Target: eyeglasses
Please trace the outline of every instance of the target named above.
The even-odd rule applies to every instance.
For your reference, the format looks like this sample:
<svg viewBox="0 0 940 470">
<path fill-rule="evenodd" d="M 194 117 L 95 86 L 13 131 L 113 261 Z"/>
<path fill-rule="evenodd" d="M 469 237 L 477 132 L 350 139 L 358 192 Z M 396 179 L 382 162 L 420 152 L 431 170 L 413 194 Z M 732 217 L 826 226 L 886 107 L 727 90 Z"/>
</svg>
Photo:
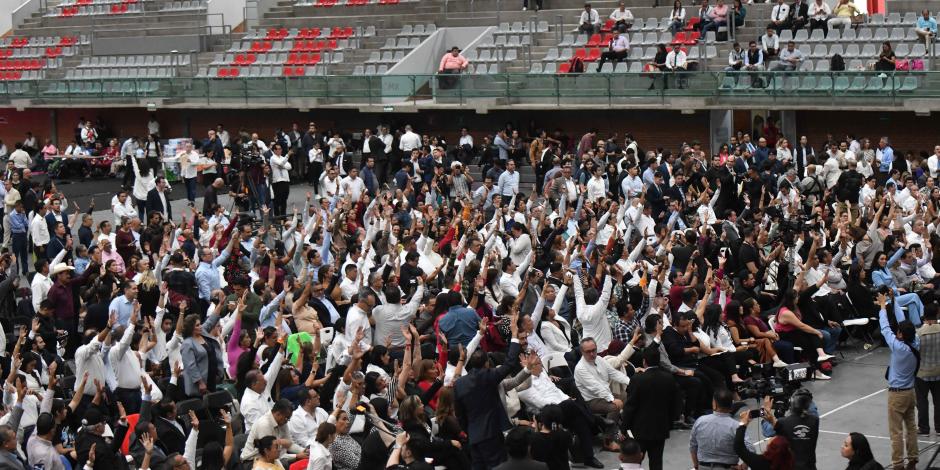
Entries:
<svg viewBox="0 0 940 470">
<path fill-rule="evenodd" d="M 597 352 L 597 351 L 596 347 L 595 349 L 584 350 L 583 353 L 586 354 L 593 354 Z"/>
</svg>

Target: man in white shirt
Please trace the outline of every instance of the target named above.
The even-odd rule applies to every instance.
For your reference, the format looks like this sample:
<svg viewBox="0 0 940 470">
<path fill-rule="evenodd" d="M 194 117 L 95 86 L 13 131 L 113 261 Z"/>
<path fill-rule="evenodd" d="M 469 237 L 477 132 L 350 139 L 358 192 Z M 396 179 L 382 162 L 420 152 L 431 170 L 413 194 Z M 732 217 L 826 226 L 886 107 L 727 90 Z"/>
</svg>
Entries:
<svg viewBox="0 0 940 470">
<path fill-rule="evenodd" d="M 410 301 L 406 305 L 401 305 L 401 291 L 397 288 L 392 288 L 387 291 L 386 302 L 373 308 L 372 317 L 375 323 L 374 336 L 384 342 L 386 338 L 390 338 L 390 348 L 394 350 L 400 350 L 406 346 L 406 340 L 401 332 L 401 328 L 407 325 L 417 312 L 421 304 L 425 288 L 422 277 L 417 277 L 418 286 Z"/>
<path fill-rule="evenodd" d="M 632 26 L 634 19 L 632 12 L 625 7 L 625 3 L 621 1 L 616 9 L 610 14 L 609 19 L 614 20 L 615 22 L 613 29 L 621 33 L 625 32 Z"/>
<path fill-rule="evenodd" d="M 47 211 L 47 205 L 41 202 L 37 202 L 37 211 L 30 223 L 30 234 L 32 242 L 36 249 L 36 253 L 44 255 L 46 246 L 50 242 L 51 236 L 48 228 L 48 224 L 45 218 Z"/>
<path fill-rule="evenodd" d="M 826 36 L 828 33 L 828 20 L 832 13 L 831 8 L 824 0 L 816 0 L 808 6 L 809 24 L 810 35 L 814 29 L 821 28 Z"/>
<path fill-rule="evenodd" d="M 584 6 L 584 11 L 582 11 L 579 20 L 579 32 L 587 34 L 593 34 L 600 31 L 600 22 L 598 10 L 593 9 L 590 3 L 586 3 Z"/>
<path fill-rule="evenodd" d="M 675 44 L 667 55 L 666 60 L 666 68 L 670 71 L 676 74 L 676 83 L 679 88 L 685 88 L 684 78 L 682 73 L 687 69 L 687 54 L 681 49 L 680 45 Z"/>
<path fill-rule="evenodd" d="M 599 346 L 591 337 L 586 337 L 580 342 L 582 356 L 575 368 L 574 375 L 576 386 L 592 412 L 596 414 L 605 414 L 608 419 L 616 423 L 619 430 L 620 414 L 623 407 L 624 396 L 615 397 L 610 388 L 611 382 L 616 382 L 625 386 L 629 385 L 629 379 L 626 375 L 610 366 L 605 360 L 598 360 Z"/>
<path fill-rule="evenodd" d="M 376 304 L 376 297 L 374 292 L 370 289 L 366 287 L 359 290 L 358 295 L 358 302 L 349 308 L 347 315 L 346 324 L 344 335 L 347 344 L 352 345 L 357 339 L 358 330 L 362 329 L 363 337 L 359 340 L 359 346 L 362 352 L 366 353 L 371 349 L 373 341 L 372 328 L 369 319 L 369 315 Z"/>
<path fill-rule="evenodd" d="M 341 181 L 337 174 L 335 167 L 331 167 L 321 175 L 319 183 L 319 196 L 327 198 L 331 198 L 340 192 L 340 183 Z"/>
<path fill-rule="evenodd" d="M 770 24 L 768 25 L 768 29 L 772 29 L 778 33 L 784 29 L 788 29 L 790 24 L 790 7 L 786 4 L 784 0 L 778 0 L 777 4 L 774 5 L 771 12 Z"/>
<path fill-rule="evenodd" d="M 251 429 L 255 422 L 272 409 L 274 402 L 271 396 L 271 390 L 275 382 L 283 361 L 284 355 L 283 351 L 279 351 L 270 365 L 266 373 L 262 373 L 260 369 L 253 369 L 248 372 L 245 378 L 247 386 L 240 403 L 240 411 L 244 418 L 246 429 Z"/>
<path fill-rule="evenodd" d="M 103 346 L 107 342 L 116 318 L 112 317 L 108 319 L 107 327 L 94 334 L 94 330 L 85 330 L 85 336 L 86 343 L 79 347 L 75 353 L 75 373 L 83 376 L 87 371 L 89 375 L 87 381 L 78 380 L 75 384 L 75 393 L 80 393 L 88 397 L 94 396 L 97 391 L 96 382 L 103 385 L 108 383 L 108 372 L 104 362 Z M 77 388 L 83 383 L 85 383 L 83 391 Z"/>
<path fill-rule="evenodd" d="M 801 51 L 795 48 L 795 42 L 790 40 L 787 44 L 787 48 L 780 52 L 779 60 L 771 70 L 776 71 L 796 71 L 800 66 L 804 58 Z"/>
<path fill-rule="evenodd" d="M 15 151 L 10 155 L 9 160 L 13 162 L 15 167 L 20 170 L 29 168 L 31 163 L 31 159 L 28 153 L 22 149 L 22 143 L 15 143 Z"/>
<path fill-rule="evenodd" d="M 39 312 L 41 302 L 46 299 L 47 295 L 53 284 L 50 274 L 50 263 L 43 258 L 37 261 L 37 271 L 31 283 L 31 301 L 33 305 L 34 311 Z"/>
<path fill-rule="evenodd" d="M 112 198 L 111 204 L 115 219 L 114 225 L 118 227 L 121 223 L 121 217 L 127 217 L 128 219 L 139 216 L 133 205 L 131 199 L 126 191 L 122 191 Z"/>
<path fill-rule="evenodd" d="M 420 136 L 412 131 L 411 125 L 405 125 L 405 133 L 400 138 L 399 149 L 406 155 L 410 154 L 411 151 L 421 146 L 421 140 Z"/>
<path fill-rule="evenodd" d="M 340 285 L 341 293 L 343 300 L 349 301 L 358 290 L 360 286 L 360 278 L 358 269 L 356 264 L 350 263 L 344 267 L 344 277 Z"/>
<path fill-rule="evenodd" d="M 618 63 L 626 59 L 629 52 L 629 42 L 625 33 L 615 33 L 608 46 L 608 50 L 602 53 L 600 62 L 598 62 L 597 71 L 600 72 L 604 63 L 609 60 Z"/>
<path fill-rule="evenodd" d="M 601 165 L 597 165 L 594 169 L 594 174 L 588 182 L 586 186 L 587 200 L 591 202 L 595 202 L 601 198 L 606 197 L 606 182 L 603 176 L 605 172 L 605 167 Z"/>
<path fill-rule="evenodd" d="M 938 174 L 938 166 L 940 166 L 940 145 L 934 146 L 934 154 L 930 156 L 927 160 L 927 167 L 930 177 L 936 179 Z"/>
<path fill-rule="evenodd" d="M 306 388 L 302 390 L 307 394 L 302 399 L 301 406 L 294 411 L 288 423 L 288 427 L 292 442 L 300 447 L 307 448 L 314 442 L 319 426 L 329 418 L 329 414 L 320 406 L 320 398 L 319 393 L 314 389 L 310 388 Z"/>
<path fill-rule="evenodd" d="M 272 147 L 272 153 L 269 157 L 269 161 L 271 169 L 271 176 L 273 196 L 273 212 L 274 216 L 282 216 L 286 215 L 287 205 L 287 200 L 289 196 L 290 180 L 289 172 L 292 168 L 290 161 L 290 157 L 284 154 L 284 150 L 280 143 L 275 143 Z"/>
<path fill-rule="evenodd" d="M 499 280 L 499 285 L 504 297 L 507 296 L 518 297 L 520 292 L 519 289 L 522 283 L 521 275 L 527 270 L 532 256 L 527 256 L 521 264 L 517 266 L 509 257 L 503 259 L 502 264 L 502 274 Z"/>
<path fill-rule="evenodd" d="M 108 352 L 109 362 L 116 379 L 117 388 L 114 392 L 115 396 L 124 406 L 127 412 L 132 414 L 140 411 L 141 403 L 141 376 L 146 375 L 138 349 L 141 340 L 139 336 L 136 343 L 132 344 L 135 334 L 137 317 L 139 310 L 139 302 L 134 308 L 128 323 L 124 328 L 120 341 L 113 345 Z"/>
<path fill-rule="evenodd" d="M 779 50 L 779 36 L 774 28 L 768 27 L 766 31 L 766 34 L 761 36 L 761 45 L 765 58 L 776 56 Z"/>
<path fill-rule="evenodd" d="M 637 197 L 644 192 L 644 186 L 642 181 L 638 175 L 638 168 L 635 164 L 628 168 L 628 175 L 621 184 L 621 187 L 623 195 L 626 200 L 630 200 Z"/>
<path fill-rule="evenodd" d="M 366 187 L 364 181 L 359 176 L 359 169 L 354 167 L 350 169 L 348 176 L 342 179 L 340 184 L 341 190 L 341 194 L 349 195 L 353 203 L 358 202 L 361 197 L 366 191 Z"/>
</svg>

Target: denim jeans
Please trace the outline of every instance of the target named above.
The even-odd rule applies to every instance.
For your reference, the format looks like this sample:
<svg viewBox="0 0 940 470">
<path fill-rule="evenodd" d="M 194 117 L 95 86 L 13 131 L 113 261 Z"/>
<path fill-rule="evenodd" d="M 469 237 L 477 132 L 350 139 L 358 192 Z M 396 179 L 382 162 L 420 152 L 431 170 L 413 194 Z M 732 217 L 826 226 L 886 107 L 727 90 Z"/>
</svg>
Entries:
<svg viewBox="0 0 940 470">
<path fill-rule="evenodd" d="M 830 327 L 819 330 L 823 335 L 822 341 L 823 343 L 823 350 L 828 354 L 832 354 L 835 352 L 838 341 L 842 331 L 842 327 Z"/>
</svg>

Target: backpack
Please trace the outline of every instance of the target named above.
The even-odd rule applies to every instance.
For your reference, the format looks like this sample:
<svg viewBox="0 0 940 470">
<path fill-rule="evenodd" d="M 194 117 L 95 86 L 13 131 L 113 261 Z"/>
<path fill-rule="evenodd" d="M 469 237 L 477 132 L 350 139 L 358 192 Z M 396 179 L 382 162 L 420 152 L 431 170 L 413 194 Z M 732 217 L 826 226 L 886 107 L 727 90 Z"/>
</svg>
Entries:
<svg viewBox="0 0 940 470">
<path fill-rule="evenodd" d="M 845 63 L 844 59 L 841 55 L 837 54 L 831 58 L 830 65 L 830 71 L 845 71 Z"/>
<path fill-rule="evenodd" d="M 584 63 L 582 59 L 578 57 L 573 57 L 568 61 L 569 67 L 569 73 L 583 73 L 585 69 Z"/>
</svg>

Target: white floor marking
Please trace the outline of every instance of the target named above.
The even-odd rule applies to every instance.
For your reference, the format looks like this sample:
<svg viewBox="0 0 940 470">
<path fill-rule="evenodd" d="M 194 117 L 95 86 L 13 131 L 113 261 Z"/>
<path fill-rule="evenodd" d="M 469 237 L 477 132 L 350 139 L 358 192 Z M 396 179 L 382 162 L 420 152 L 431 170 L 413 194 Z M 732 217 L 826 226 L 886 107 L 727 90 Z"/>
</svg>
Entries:
<svg viewBox="0 0 940 470">
<path fill-rule="evenodd" d="M 836 408 L 825 413 L 819 416 L 820 419 L 824 418 L 850 406 L 884 392 L 888 389 L 886 388 L 877 391 L 868 395 L 861 397 Z"/>
</svg>

